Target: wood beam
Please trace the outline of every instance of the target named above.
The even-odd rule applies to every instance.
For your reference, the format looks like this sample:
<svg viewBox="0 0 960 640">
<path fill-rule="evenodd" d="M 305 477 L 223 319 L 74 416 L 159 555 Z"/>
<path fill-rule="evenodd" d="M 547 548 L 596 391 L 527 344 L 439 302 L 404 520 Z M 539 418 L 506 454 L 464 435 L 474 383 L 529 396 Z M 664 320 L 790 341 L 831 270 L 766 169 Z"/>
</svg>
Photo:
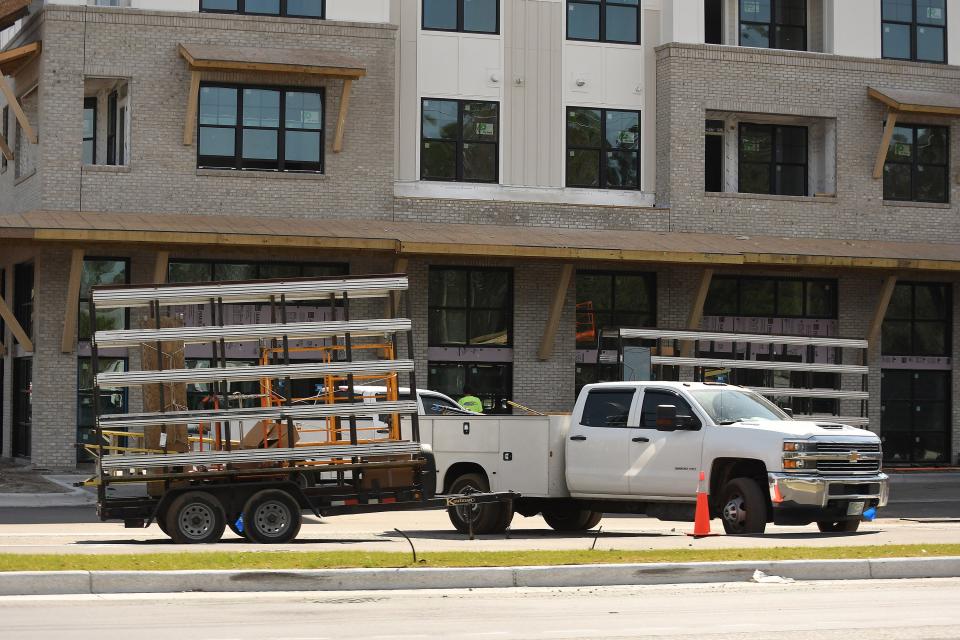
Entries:
<svg viewBox="0 0 960 640">
<path fill-rule="evenodd" d="M 0 297 L 0 316 L 7 324 L 15 340 L 23 347 L 26 352 L 34 352 L 34 345 L 12 311 L 3 299 Z"/>
<path fill-rule="evenodd" d="M 0 152 L 7 160 L 11 162 L 15 160 L 14 154 L 7 141 L 4 136 L 0 133 Z"/>
<path fill-rule="evenodd" d="M 890 142 L 891 142 L 897 120 L 898 113 L 891 109 L 888 113 L 886 123 L 880 145 L 877 154 L 873 174 L 873 179 L 879 179 L 883 177 L 883 171 Z"/>
<path fill-rule="evenodd" d="M 167 283 L 169 259 L 169 251 L 158 251 L 156 254 L 152 282 L 156 284 L 163 284 Z"/>
<path fill-rule="evenodd" d="M 344 130 L 348 113 L 353 80 L 350 78 L 346 78 L 343 83 L 339 110 L 333 147 L 334 153 L 341 153 L 343 146 Z"/>
<path fill-rule="evenodd" d="M 200 84 L 200 72 L 196 71 L 191 71 L 191 77 L 186 114 L 184 123 L 183 144 L 190 147 L 193 143 L 196 126 Z"/>
<path fill-rule="evenodd" d="M 868 348 L 872 350 L 878 342 L 881 336 L 882 327 L 897 281 L 897 275 L 890 275 L 885 280 L 880 292 L 867 336 L 868 344 Z"/>
<path fill-rule="evenodd" d="M 74 352 L 76 346 L 79 303 L 84 254 L 84 249 L 72 249 L 71 258 L 62 334 L 61 352 L 67 354 Z"/>
<path fill-rule="evenodd" d="M 703 312 L 707 296 L 711 285 L 714 272 L 713 268 L 705 268 L 702 273 L 700 282 L 687 320 L 687 329 L 693 331 L 698 330 L 703 317 Z M 682 349 L 682 355 L 685 357 L 692 355 L 694 345 L 693 342 L 684 342 Z"/>
<path fill-rule="evenodd" d="M 34 145 L 38 144 L 38 138 L 37 134 L 31 125 L 6 77 L 0 76 L 0 90 L 4 95 L 16 118 L 24 132 L 24 134 L 29 142 Z"/>
<path fill-rule="evenodd" d="M 538 359 L 542 361 L 550 360 L 553 353 L 555 340 L 573 273 L 573 263 L 566 263 L 562 267 L 545 327 L 538 353 Z"/>
</svg>

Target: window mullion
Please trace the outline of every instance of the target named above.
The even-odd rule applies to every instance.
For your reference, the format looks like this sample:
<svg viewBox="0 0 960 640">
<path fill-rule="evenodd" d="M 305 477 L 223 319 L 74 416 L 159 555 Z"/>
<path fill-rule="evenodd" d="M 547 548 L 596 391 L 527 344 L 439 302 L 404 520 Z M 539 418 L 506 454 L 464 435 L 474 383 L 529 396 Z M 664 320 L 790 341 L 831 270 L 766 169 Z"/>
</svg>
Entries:
<svg viewBox="0 0 960 640">
<path fill-rule="evenodd" d="M 243 87 L 237 87 L 237 113 L 235 127 L 235 167 L 242 170 L 242 164 L 243 150 L 242 146 L 243 138 Z"/>
<path fill-rule="evenodd" d="M 287 91 L 283 89 L 280 93 L 277 136 L 277 167 L 279 171 L 285 171 L 285 118 Z M 282 10 L 284 9 L 287 0 L 282 0 Z"/>
</svg>

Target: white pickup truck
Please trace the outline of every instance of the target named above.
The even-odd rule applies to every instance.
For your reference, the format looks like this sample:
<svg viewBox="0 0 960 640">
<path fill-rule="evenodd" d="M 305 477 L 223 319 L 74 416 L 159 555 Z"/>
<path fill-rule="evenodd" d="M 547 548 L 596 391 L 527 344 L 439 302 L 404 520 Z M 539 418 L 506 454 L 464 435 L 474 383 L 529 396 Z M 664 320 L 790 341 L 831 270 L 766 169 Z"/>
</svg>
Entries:
<svg viewBox="0 0 960 640">
<path fill-rule="evenodd" d="M 564 531 L 586 530 L 598 525 L 603 513 L 637 513 L 665 520 L 693 521 L 700 471 L 706 474 L 704 490 L 708 492 L 711 517 L 720 517 L 728 534 L 762 533 L 768 522 L 784 525 L 804 525 L 816 522 L 822 532 L 856 531 L 865 511 L 886 506 L 889 478 L 881 472 L 881 443 L 870 431 L 834 423 L 796 421 L 764 397 L 740 387 L 721 384 L 670 382 L 617 382 L 584 386 L 571 415 L 531 416 L 440 416 L 420 418 L 421 440 L 431 445 L 436 459 L 439 485 L 446 494 L 468 491 L 515 491 L 521 495 L 510 508 L 500 504 L 450 509 L 451 521 L 458 530 L 489 534 L 505 530 L 516 512 L 528 517 L 540 514 L 553 529 Z"/>
</svg>

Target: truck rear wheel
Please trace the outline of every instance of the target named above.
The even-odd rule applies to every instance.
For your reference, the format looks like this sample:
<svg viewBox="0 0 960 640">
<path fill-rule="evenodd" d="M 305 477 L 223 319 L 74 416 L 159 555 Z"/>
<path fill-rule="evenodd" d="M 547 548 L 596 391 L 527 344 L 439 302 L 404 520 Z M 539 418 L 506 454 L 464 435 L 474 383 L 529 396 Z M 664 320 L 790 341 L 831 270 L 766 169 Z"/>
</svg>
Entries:
<svg viewBox="0 0 960 640">
<path fill-rule="evenodd" d="M 214 496 L 202 491 L 191 491 L 176 497 L 170 504 L 165 515 L 165 532 L 178 544 L 200 544 L 217 542 L 222 536 L 226 525 L 224 512 L 222 506 Z"/>
<path fill-rule="evenodd" d="M 602 520 L 603 513 L 590 510 L 570 508 L 563 508 L 544 511 L 542 515 L 547 524 L 554 530 L 564 532 L 585 531 L 593 528 Z"/>
<path fill-rule="evenodd" d="M 512 509 L 504 503 L 489 503 L 485 504 L 466 505 L 448 508 L 448 515 L 454 527 L 461 533 L 470 533 L 472 521 L 472 533 L 483 535 L 503 532 L 512 520 Z M 472 492 L 489 492 L 489 485 L 486 478 L 477 473 L 469 473 L 457 477 L 450 486 L 450 494 L 468 494 Z"/>
<path fill-rule="evenodd" d="M 244 536 L 252 542 L 263 544 L 279 544 L 288 542 L 296 538 L 302 523 L 302 514 L 300 506 L 294 498 L 287 492 L 275 489 L 266 489 L 254 494 L 246 503 L 243 510 Z"/>
<path fill-rule="evenodd" d="M 724 529 L 727 534 L 760 534 L 764 532 L 767 520 L 767 505 L 766 500 L 757 483 L 752 478 L 740 477 L 732 480 L 725 485 L 721 494 L 721 513 Z"/>
<path fill-rule="evenodd" d="M 832 532 L 856 532 L 858 529 L 860 524 L 860 520 L 844 520 L 840 521 L 818 521 L 817 525 L 820 531 L 825 533 Z"/>
</svg>

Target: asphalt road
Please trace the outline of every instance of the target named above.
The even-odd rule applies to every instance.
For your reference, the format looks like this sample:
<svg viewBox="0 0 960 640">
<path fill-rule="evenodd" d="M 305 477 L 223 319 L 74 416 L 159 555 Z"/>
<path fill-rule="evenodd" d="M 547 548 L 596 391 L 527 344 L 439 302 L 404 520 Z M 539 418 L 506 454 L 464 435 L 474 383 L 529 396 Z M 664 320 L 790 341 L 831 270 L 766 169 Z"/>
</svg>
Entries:
<svg viewBox="0 0 960 640">
<path fill-rule="evenodd" d="M 129 640 L 169 640 L 176 637 L 203 640 L 433 640 L 450 637 L 459 640 L 524 640 L 705 639 L 762 638 L 844 639 L 862 637 L 899 640 L 953 638 L 960 636 L 960 579 L 824 582 L 781 584 L 727 583 L 704 585 L 551 589 L 233 594 L 201 594 L 0 598 L 0 613 L 5 637 L 21 640 Z"/>
</svg>

